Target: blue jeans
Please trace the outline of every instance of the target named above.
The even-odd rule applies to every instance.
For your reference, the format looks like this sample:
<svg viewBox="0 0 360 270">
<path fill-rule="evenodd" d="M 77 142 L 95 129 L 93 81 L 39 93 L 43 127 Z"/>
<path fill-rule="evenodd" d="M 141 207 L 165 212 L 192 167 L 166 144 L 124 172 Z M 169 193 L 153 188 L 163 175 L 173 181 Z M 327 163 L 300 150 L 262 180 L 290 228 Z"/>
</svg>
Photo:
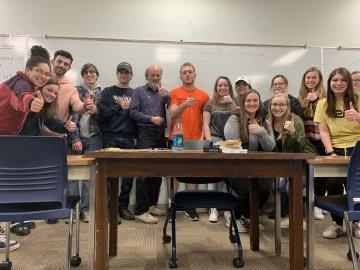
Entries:
<svg viewBox="0 0 360 270">
<path fill-rule="evenodd" d="M 80 206 L 80 212 L 88 211 L 89 209 L 89 195 L 90 181 L 88 180 L 82 180 L 81 178 L 81 181 L 74 180 L 72 181 L 68 181 L 68 190 L 70 195 L 79 195 L 80 191 L 79 190 L 79 186 L 81 183 Z M 83 151 L 83 152 L 88 151 L 92 151 L 96 150 L 101 149 L 101 136 L 102 135 L 98 134 L 97 135 L 87 138 L 82 139 Z M 82 154 L 82 153 L 78 153 L 78 154 Z"/>
<path fill-rule="evenodd" d="M 129 205 L 130 194 L 133 184 L 133 178 L 123 178 L 122 180 L 121 187 L 121 191 L 118 200 L 118 209 L 127 209 Z M 104 137 L 103 140 L 103 146 L 104 148 L 111 147 L 117 147 L 125 149 L 135 149 L 135 144 L 133 139 L 131 138 L 113 137 L 109 136 L 111 137 Z"/>
</svg>

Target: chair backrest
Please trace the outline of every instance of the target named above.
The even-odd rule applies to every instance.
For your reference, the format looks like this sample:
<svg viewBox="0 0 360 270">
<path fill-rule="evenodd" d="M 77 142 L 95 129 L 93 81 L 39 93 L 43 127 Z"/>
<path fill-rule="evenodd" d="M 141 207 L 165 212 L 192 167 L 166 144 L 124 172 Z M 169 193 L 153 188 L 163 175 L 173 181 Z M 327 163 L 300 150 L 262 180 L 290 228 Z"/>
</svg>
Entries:
<svg viewBox="0 0 360 270">
<path fill-rule="evenodd" d="M 209 147 L 209 145 L 211 141 L 209 140 L 184 140 L 183 146 L 184 150 L 203 150 L 203 147 Z"/>
<path fill-rule="evenodd" d="M 26 204 L 36 207 L 42 205 L 46 202 L 52 204 L 53 208 L 61 208 L 66 204 L 67 178 L 67 159 L 65 139 L 60 137 L 24 136 L 0 136 L 0 207 L 2 211 L 7 207 L 11 207 L 17 204 Z"/>
<path fill-rule="evenodd" d="M 347 177 L 347 197 L 349 209 L 351 211 L 360 211 L 360 141 L 358 141 L 355 146 L 352 154 L 348 168 Z"/>
</svg>

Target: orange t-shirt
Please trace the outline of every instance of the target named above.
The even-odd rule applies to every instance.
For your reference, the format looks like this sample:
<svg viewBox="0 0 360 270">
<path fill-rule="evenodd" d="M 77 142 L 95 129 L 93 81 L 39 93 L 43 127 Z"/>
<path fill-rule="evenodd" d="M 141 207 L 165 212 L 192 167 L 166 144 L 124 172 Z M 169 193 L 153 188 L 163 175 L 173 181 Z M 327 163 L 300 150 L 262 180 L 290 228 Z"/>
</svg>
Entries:
<svg viewBox="0 0 360 270">
<path fill-rule="evenodd" d="M 171 127 L 169 137 L 171 139 L 173 138 L 173 134 L 175 123 L 177 118 L 180 118 L 183 128 L 184 135 L 184 139 L 200 139 L 202 132 L 202 114 L 204 106 L 209 99 L 208 94 L 203 91 L 199 89 L 195 88 L 191 91 L 187 91 L 182 87 L 171 90 L 171 105 L 175 105 L 179 106 L 189 97 L 194 98 L 196 101 L 195 105 L 188 107 L 178 116 L 172 119 L 171 123 Z"/>
</svg>

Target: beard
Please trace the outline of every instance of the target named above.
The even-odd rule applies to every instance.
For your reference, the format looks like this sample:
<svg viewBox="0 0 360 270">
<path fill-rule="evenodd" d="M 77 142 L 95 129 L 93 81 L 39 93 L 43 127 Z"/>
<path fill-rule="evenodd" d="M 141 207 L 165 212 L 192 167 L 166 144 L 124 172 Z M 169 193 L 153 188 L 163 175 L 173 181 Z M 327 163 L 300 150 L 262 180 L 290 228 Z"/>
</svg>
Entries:
<svg viewBox="0 0 360 270">
<path fill-rule="evenodd" d="M 61 76 L 65 74 L 67 71 L 67 70 L 62 68 L 56 67 L 55 66 L 54 71 L 57 76 Z"/>
</svg>

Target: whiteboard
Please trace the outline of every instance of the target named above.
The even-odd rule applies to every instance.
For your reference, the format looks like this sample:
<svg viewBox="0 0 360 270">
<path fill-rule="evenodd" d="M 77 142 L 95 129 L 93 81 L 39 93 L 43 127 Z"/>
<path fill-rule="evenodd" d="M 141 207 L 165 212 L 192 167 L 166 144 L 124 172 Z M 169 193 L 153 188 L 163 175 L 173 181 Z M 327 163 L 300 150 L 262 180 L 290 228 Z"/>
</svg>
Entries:
<svg viewBox="0 0 360 270">
<path fill-rule="evenodd" d="M 324 81 L 326 82 L 328 77 L 332 70 L 337 69 L 335 68 L 343 67 L 347 68 L 350 72 L 357 70 L 360 70 L 360 51 L 358 50 L 347 50 L 349 49 L 344 50 L 333 48 L 324 48 L 323 51 L 323 56 L 324 60 L 323 61 Z"/>
<path fill-rule="evenodd" d="M 6 80 L 15 75 L 16 72 L 20 70 L 24 70 L 25 65 L 27 57 L 27 37 L 10 37 L 4 36 L 6 37 L 0 37 L 0 82 L 6 81 Z"/>
<path fill-rule="evenodd" d="M 216 78 L 221 75 L 228 76 L 233 83 L 239 75 L 249 76 L 252 81 L 252 86 L 260 92 L 263 100 L 270 98 L 270 80 L 276 74 L 283 74 L 289 78 L 289 93 L 297 97 L 301 79 L 303 73 L 308 67 L 315 66 L 320 68 L 321 62 L 321 48 L 313 48 L 273 47 L 208 44 L 199 44 L 159 42 L 114 41 L 55 38 L 29 37 L 27 45 L 29 49 L 33 45 L 38 44 L 47 48 L 52 55 L 57 50 L 62 49 L 71 52 L 74 58 L 72 69 L 66 74 L 76 86 L 82 81 L 80 74 L 81 66 L 88 62 L 95 64 L 100 71 L 99 85 L 103 87 L 110 86 L 117 83 L 116 74 L 116 67 L 119 62 L 126 61 L 133 65 L 134 75 L 130 85 L 136 87 L 147 83 L 144 76 L 146 67 L 152 64 L 159 64 L 163 69 L 163 86 L 170 90 L 182 84 L 179 78 L 179 69 L 182 63 L 189 61 L 195 65 L 196 71 L 196 86 L 206 91 L 211 97 Z"/>
</svg>

